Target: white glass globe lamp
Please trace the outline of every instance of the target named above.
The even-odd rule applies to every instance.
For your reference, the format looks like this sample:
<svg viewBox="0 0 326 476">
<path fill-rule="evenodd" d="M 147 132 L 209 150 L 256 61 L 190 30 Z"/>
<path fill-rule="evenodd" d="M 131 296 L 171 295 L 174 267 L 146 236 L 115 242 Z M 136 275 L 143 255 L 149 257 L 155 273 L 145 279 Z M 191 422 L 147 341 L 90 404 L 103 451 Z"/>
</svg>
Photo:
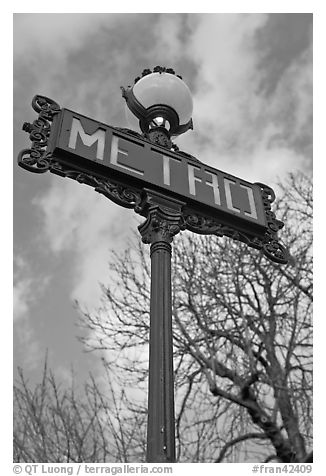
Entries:
<svg viewBox="0 0 326 476">
<path fill-rule="evenodd" d="M 133 128 L 139 127 L 145 137 L 152 141 L 168 147 L 172 147 L 171 137 L 180 135 L 188 130 L 193 128 L 192 116 L 193 104 L 191 93 L 188 87 L 180 76 L 176 75 L 173 69 L 158 66 L 152 71 L 148 69 L 144 70 L 141 77 L 136 78 L 134 86 L 130 86 L 126 89 L 122 87 L 122 94 L 126 102 L 127 119 Z"/>
</svg>

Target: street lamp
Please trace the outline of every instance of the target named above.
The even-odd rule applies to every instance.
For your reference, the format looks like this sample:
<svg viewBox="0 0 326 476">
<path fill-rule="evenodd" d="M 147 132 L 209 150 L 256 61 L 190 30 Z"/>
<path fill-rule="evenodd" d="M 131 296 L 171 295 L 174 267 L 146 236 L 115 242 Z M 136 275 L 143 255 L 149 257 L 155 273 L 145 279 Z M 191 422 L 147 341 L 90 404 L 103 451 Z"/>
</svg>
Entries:
<svg viewBox="0 0 326 476">
<path fill-rule="evenodd" d="M 193 107 L 191 92 L 180 76 L 175 74 L 174 69 L 157 66 L 153 70 L 147 69 L 143 71 L 142 76 L 135 79 L 134 85 L 127 88 L 121 87 L 123 97 L 125 98 L 127 107 L 127 117 L 133 128 L 139 127 L 145 137 L 149 139 L 150 141 L 168 148 L 173 148 L 174 146 L 171 140 L 171 136 L 177 136 L 193 128 L 192 118 L 191 118 Z"/>
<path fill-rule="evenodd" d="M 150 314 L 149 364 L 148 409 L 147 444 L 147 462 L 175 462 L 174 380 L 173 365 L 172 310 L 171 275 L 171 259 L 173 231 L 164 233 L 160 228 L 159 221 L 169 218 L 161 216 L 157 220 L 157 228 L 156 233 L 151 223 L 151 238 L 146 240 L 147 228 L 146 223 L 139 229 L 144 241 L 151 244 L 151 291 Z M 136 78 L 133 87 L 122 88 L 122 94 L 126 102 L 127 117 L 132 125 L 140 128 L 145 138 L 158 145 L 171 149 L 178 149 L 170 138 L 179 135 L 193 128 L 192 116 L 193 104 L 191 92 L 180 76 L 176 75 L 173 69 L 157 66 L 153 70 L 145 69 L 140 77 Z M 175 211 L 178 212 L 183 203 L 175 203 Z M 171 210 L 171 201 L 166 203 Z M 176 226 L 176 232 L 180 232 L 180 227 Z"/>
<path fill-rule="evenodd" d="M 32 143 L 30 148 L 22 150 L 17 157 L 19 166 L 30 172 L 40 174 L 49 171 L 62 177 L 66 177 L 90 186 L 120 206 L 131 209 L 147 219 L 138 227 L 143 243 L 150 244 L 151 275 L 149 361 L 148 427 L 147 436 L 147 462 L 175 462 L 174 376 L 173 371 L 171 269 L 171 244 L 175 235 L 186 229 L 194 233 L 229 237 L 262 252 L 269 260 L 281 264 L 288 263 L 288 252 L 278 240 L 277 233 L 284 225 L 275 215 L 271 208 L 276 195 L 270 187 L 261 183 L 251 183 L 205 164 L 190 154 L 179 150 L 171 139 L 193 128 L 192 119 L 192 98 L 188 87 L 172 69 L 156 66 L 153 71 L 144 69 L 141 78 L 136 78 L 134 85 L 122 89 L 122 94 L 126 101 L 128 116 L 142 132 L 110 126 L 60 106 L 48 97 L 37 95 L 32 99 L 32 108 L 40 115 L 32 124 L 24 122 L 23 129 L 28 133 Z"/>
</svg>

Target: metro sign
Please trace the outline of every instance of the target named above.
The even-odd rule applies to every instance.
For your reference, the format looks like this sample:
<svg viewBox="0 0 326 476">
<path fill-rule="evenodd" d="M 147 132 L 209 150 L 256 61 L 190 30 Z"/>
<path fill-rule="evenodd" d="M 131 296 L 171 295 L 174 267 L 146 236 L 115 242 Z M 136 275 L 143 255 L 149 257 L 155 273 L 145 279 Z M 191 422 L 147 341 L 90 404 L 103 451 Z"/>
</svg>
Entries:
<svg viewBox="0 0 326 476">
<path fill-rule="evenodd" d="M 260 187 L 205 165 L 200 162 L 155 145 L 142 139 L 128 135 L 115 129 L 71 111 L 63 109 L 53 150 L 54 155 L 64 158 L 72 164 L 80 162 L 80 158 L 98 164 L 98 169 L 105 176 L 109 178 L 113 176 L 119 177 L 127 176 L 133 184 L 137 182 L 145 187 L 154 187 L 180 198 L 215 209 L 217 213 L 223 212 L 244 220 L 266 227 L 266 223 Z"/>
<path fill-rule="evenodd" d="M 24 129 L 29 132 L 33 145 L 31 149 L 26 149 L 19 154 L 18 164 L 27 170 L 39 173 L 47 170 L 65 177 L 69 177 L 92 186 L 98 191 L 122 206 L 133 208 L 139 213 L 145 215 L 141 205 L 143 195 L 149 190 L 183 203 L 184 228 L 198 233 L 207 234 L 226 235 L 246 243 L 252 247 L 263 250 L 266 256 L 276 262 L 283 263 L 287 261 L 285 249 L 277 242 L 276 233 L 284 225 L 275 216 L 271 209 L 271 204 L 275 197 L 272 189 L 262 184 L 249 182 L 204 164 L 190 154 L 165 148 L 151 142 L 135 132 L 106 125 L 97 121 L 67 109 L 61 109 L 54 101 L 37 95 L 33 100 L 33 108 L 40 113 L 39 117 L 32 125 L 25 123 Z"/>
</svg>

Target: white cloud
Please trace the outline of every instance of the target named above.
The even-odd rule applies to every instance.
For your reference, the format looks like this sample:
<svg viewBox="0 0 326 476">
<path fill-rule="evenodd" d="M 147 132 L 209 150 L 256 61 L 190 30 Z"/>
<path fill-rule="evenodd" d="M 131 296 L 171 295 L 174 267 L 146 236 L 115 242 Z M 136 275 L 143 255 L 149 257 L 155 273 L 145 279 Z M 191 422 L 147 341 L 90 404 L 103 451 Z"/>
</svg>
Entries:
<svg viewBox="0 0 326 476">
<path fill-rule="evenodd" d="M 37 369 L 43 357 L 40 345 L 35 336 L 35 334 L 30 324 L 29 320 L 24 319 L 20 319 L 16 324 L 14 331 L 15 331 L 15 335 L 18 340 L 20 350 L 24 356 L 23 365 L 24 363 L 24 369 L 32 370 Z"/>
<path fill-rule="evenodd" d="M 14 332 L 16 342 L 19 343 L 19 349 L 24 352 L 24 368 L 30 370 L 37 368 L 39 364 L 41 351 L 39 342 L 37 340 L 32 326 L 31 317 L 31 312 L 34 304 L 37 303 L 40 296 L 43 292 L 49 282 L 49 277 L 35 277 L 27 260 L 17 253 L 14 257 L 14 278 L 13 301 Z"/>
<path fill-rule="evenodd" d="M 30 59 L 30 54 L 36 55 L 41 54 L 51 55 L 55 63 L 65 57 L 68 52 L 80 47 L 82 42 L 88 37 L 97 33 L 98 29 L 116 19 L 117 15 L 96 13 L 92 14 L 75 13 L 71 14 L 67 13 L 20 13 L 14 15 L 14 53 L 17 58 L 22 60 L 25 55 Z"/>
<path fill-rule="evenodd" d="M 230 130 L 239 129 L 244 121 L 244 114 L 247 119 L 256 112 L 254 91 L 257 81 L 255 66 L 256 60 L 253 40 L 256 31 L 263 26 L 267 19 L 266 15 L 233 15 L 203 15 L 192 37 L 188 47 L 189 53 L 198 64 L 198 71 L 195 95 L 195 112 L 198 124 L 203 128 L 209 127 L 218 128 L 221 136 L 227 134 Z"/>
<path fill-rule="evenodd" d="M 33 300 L 32 286 L 33 282 L 26 260 L 20 255 L 16 254 L 14 257 L 14 277 L 13 300 L 13 313 L 14 321 L 16 321 L 27 317 L 29 312 L 29 308 Z"/>
<path fill-rule="evenodd" d="M 158 57 L 160 60 L 162 58 L 170 62 L 164 66 L 168 66 L 178 60 L 184 53 L 184 46 L 179 36 L 182 25 L 182 16 L 171 13 L 160 16 L 155 27 L 155 33 L 157 40 L 156 49 Z M 158 59 L 158 65 L 160 62 Z"/>
<path fill-rule="evenodd" d="M 20 321 L 29 317 L 31 307 L 38 299 L 44 291 L 50 280 L 49 276 L 35 276 L 31 267 L 25 258 L 18 254 L 14 255 L 14 277 L 13 300 L 13 316 L 15 322 Z"/>
<path fill-rule="evenodd" d="M 194 112 L 195 132 L 186 134 L 180 141 L 180 146 L 212 166 L 251 181 L 262 181 L 272 184 L 287 171 L 304 167 L 304 157 L 293 150 L 288 140 L 280 140 L 288 123 L 289 114 L 294 111 L 294 118 L 291 125 L 291 133 L 294 138 L 306 123 L 310 105 L 310 66 L 306 57 L 297 60 L 285 72 L 272 96 L 268 98 L 258 91 L 264 73 L 259 68 L 260 53 L 257 49 L 255 33 L 267 23 L 267 14 L 216 15 L 208 14 L 188 16 L 188 39 L 186 47 L 181 41 L 180 32 L 186 18 L 173 14 L 159 17 L 156 30 L 157 44 L 153 46 L 156 55 L 160 52 L 163 58 L 171 57 L 177 59 L 182 54 L 197 64 L 198 72 L 195 79 L 194 98 Z M 59 180 L 55 178 L 48 192 L 38 201 L 44 214 L 44 229 L 50 247 L 54 253 L 70 250 L 74 252 L 74 286 L 71 296 L 92 306 L 97 304 L 100 296 L 99 281 L 106 281 L 108 273 L 109 248 L 118 249 L 129 230 L 129 221 L 134 212 L 125 210 L 96 193 L 90 188 L 69 180 Z M 76 16 L 71 33 L 57 31 L 60 20 L 59 16 L 51 15 L 47 41 L 51 49 L 54 38 L 58 48 L 75 48 L 90 30 L 95 31 L 94 25 L 103 21 L 96 16 Z M 75 102 L 82 104 L 88 90 L 98 90 L 101 78 L 90 77 L 87 81 L 78 84 L 75 93 Z M 26 23 L 23 28 L 31 28 L 31 17 L 23 15 L 21 21 Z M 124 70 L 128 52 L 119 59 L 119 69 Z M 66 26 L 72 21 L 66 14 L 62 20 Z M 28 41 L 36 41 L 41 30 L 37 34 Z M 90 20 L 92 27 L 85 27 Z M 95 109 L 102 109 L 96 104 Z M 291 108 L 294 100 L 295 108 Z"/>
<path fill-rule="evenodd" d="M 71 87 L 60 89 L 58 85 L 66 73 L 69 66 L 74 65 L 73 55 L 81 51 L 98 35 L 102 28 L 110 29 L 114 25 L 122 14 L 108 14 L 95 13 L 91 14 L 75 13 L 16 13 L 14 17 L 14 37 L 13 46 L 15 75 L 14 79 L 15 93 L 17 97 L 21 94 L 21 100 L 26 102 L 26 87 L 33 88 L 31 94 L 40 93 L 55 99 L 59 93 L 58 100 L 64 99 L 67 95 L 71 97 Z M 78 91 L 82 88 L 82 79 L 78 84 Z M 29 84 L 24 83 L 24 77 L 29 78 Z M 21 84 L 25 84 L 25 90 L 21 90 Z M 94 76 L 94 72 L 90 72 L 90 79 Z"/>
<path fill-rule="evenodd" d="M 48 193 L 34 201 L 43 211 L 45 240 L 53 253 L 69 252 L 73 265 L 73 284 L 71 294 L 71 299 L 76 299 L 91 308 L 99 306 L 100 298 L 102 293 L 99 284 L 108 281 L 108 265 L 110 249 L 118 250 L 124 244 L 132 225 L 133 217 L 133 212 L 122 208 L 94 191 L 92 187 L 80 184 L 71 180 L 59 180 L 55 178 Z"/>
<path fill-rule="evenodd" d="M 260 88 L 265 72 L 261 67 L 261 52 L 256 40 L 256 34 L 266 23 L 268 16 L 264 14 L 247 15 L 201 15 L 199 21 L 194 24 L 193 34 L 189 40 L 186 54 L 197 62 L 198 70 L 194 92 L 194 133 L 188 133 L 180 139 L 179 144 L 182 149 L 190 152 L 205 163 L 217 168 L 252 181 L 265 181 L 271 184 L 288 172 L 305 167 L 307 158 L 295 151 L 294 142 L 300 138 L 303 130 L 307 130 L 310 121 L 312 97 L 311 60 L 311 51 L 305 51 L 301 57 L 292 60 L 279 79 L 276 89 L 268 97 Z"/>
<path fill-rule="evenodd" d="M 290 142 L 300 137 L 303 132 L 310 129 L 312 112 L 312 43 L 309 48 L 305 51 L 293 62 L 287 68 L 279 82 L 271 100 L 268 105 L 268 117 L 275 123 L 279 122 L 283 128 L 283 133 L 287 133 L 286 139 Z"/>
<path fill-rule="evenodd" d="M 14 320 L 16 321 L 28 315 L 29 308 L 29 304 L 31 300 L 31 288 L 32 288 L 30 279 L 20 280 L 15 286 L 14 284 L 13 298 Z"/>
<path fill-rule="evenodd" d="M 254 35 L 267 23 L 266 14 L 244 15 L 191 15 L 185 18 L 175 14 L 159 16 L 153 27 L 157 41 L 148 42 L 148 51 L 140 52 L 142 45 L 134 31 L 145 22 L 142 17 L 126 27 L 127 17 L 112 34 L 98 36 L 98 51 L 85 48 L 101 28 L 111 29 L 118 17 L 110 15 L 72 15 L 46 14 L 15 14 L 15 36 L 14 51 L 19 69 L 16 75 L 19 107 L 27 103 L 36 91 L 52 97 L 62 105 L 104 122 L 115 124 L 115 118 L 123 106 L 119 91 L 119 84 L 128 85 L 128 79 L 140 74 L 141 66 L 133 72 L 134 64 L 151 67 L 159 64 L 175 67 L 174 63 L 185 64 L 193 74 L 189 79 L 193 85 L 195 130 L 186 134 L 177 141 L 180 148 L 194 155 L 207 164 L 253 182 L 261 181 L 271 185 L 288 171 L 304 167 L 305 157 L 293 148 L 293 143 L 306 130 L 311 108 L 311 52 L 306 52 L 290 64 L 278 81 L 276 89 L 267 98 L 258 87 L 266 72 L 260 68 L 260 52 Z M 41 233 L 51 254 L 68 258 L 71 269 L 70 298 L 78 300 L 91 311 L 99 306 L 102 295 L 99 282 L 107 283 L 110 279 L 108 264 L 111 249 L 118 251 L 126 246 L 126 240 L 131 229 L 136 229 L 136 216 L 133 211 L 124 209 L 94 191 L 91 187 L 53 176 L 50 187 L 42 197 L 36 197 L 34 204 L 41 209 L 43 220 Z M 16 326 L 19 340 L 28 351 L 31 367 L 35 366 L 40 353 L 31 328 L 30 314 L 40 282 L 23 261 L 15 285 L 14 298 Z M 93 52 L 106 67 L 97 69 L 98 62 L 89 62 Z M 176 71 L 187 81 L 187 75 L 181 68 Z M 182 34 L 187 35 L 187 43 L 182 42 Z M 63 365 L 61 375 L 68 378 Z"/>
</svg>

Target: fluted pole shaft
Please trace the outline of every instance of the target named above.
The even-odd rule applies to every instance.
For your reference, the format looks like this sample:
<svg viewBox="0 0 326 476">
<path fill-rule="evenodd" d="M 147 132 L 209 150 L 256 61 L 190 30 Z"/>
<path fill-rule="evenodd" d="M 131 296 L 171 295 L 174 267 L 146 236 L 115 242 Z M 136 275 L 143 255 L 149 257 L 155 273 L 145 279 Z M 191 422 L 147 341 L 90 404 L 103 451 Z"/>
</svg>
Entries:
<svg viewBox="0 0 326 476">
<path fill-rule="evenodd" d="M 156 241 L 151 246 L 151 291 L 150 314 L 150 338 L 148 416 L 147 451 L 147 462 L 175 462 L 175 432 L 174 401 L 173 357 L 172 334 L 172 309 L 171 286 L 171 245 L 163 241 Z"/>
<path fill-rule="evenodd" d="M 147 462 L 175 462 L 175 432 L 174 399 L 173 348 L 172 327 L 172 300 L 171 277 L 171 256 L 172 250 L 171 243 L 174 237 L 182 228 L 182 217 L 181 210 L 184 203 L 179 201 L 168 198 L 161 194 L 145 189 L 146 195 L 144 209 L 147 219 L 139 228 L 144 243 L 150 244 L 151 266 L 150 330 L 149 341 L 149 375 L 148 408 L 147 449 Z"/>
</svg>

